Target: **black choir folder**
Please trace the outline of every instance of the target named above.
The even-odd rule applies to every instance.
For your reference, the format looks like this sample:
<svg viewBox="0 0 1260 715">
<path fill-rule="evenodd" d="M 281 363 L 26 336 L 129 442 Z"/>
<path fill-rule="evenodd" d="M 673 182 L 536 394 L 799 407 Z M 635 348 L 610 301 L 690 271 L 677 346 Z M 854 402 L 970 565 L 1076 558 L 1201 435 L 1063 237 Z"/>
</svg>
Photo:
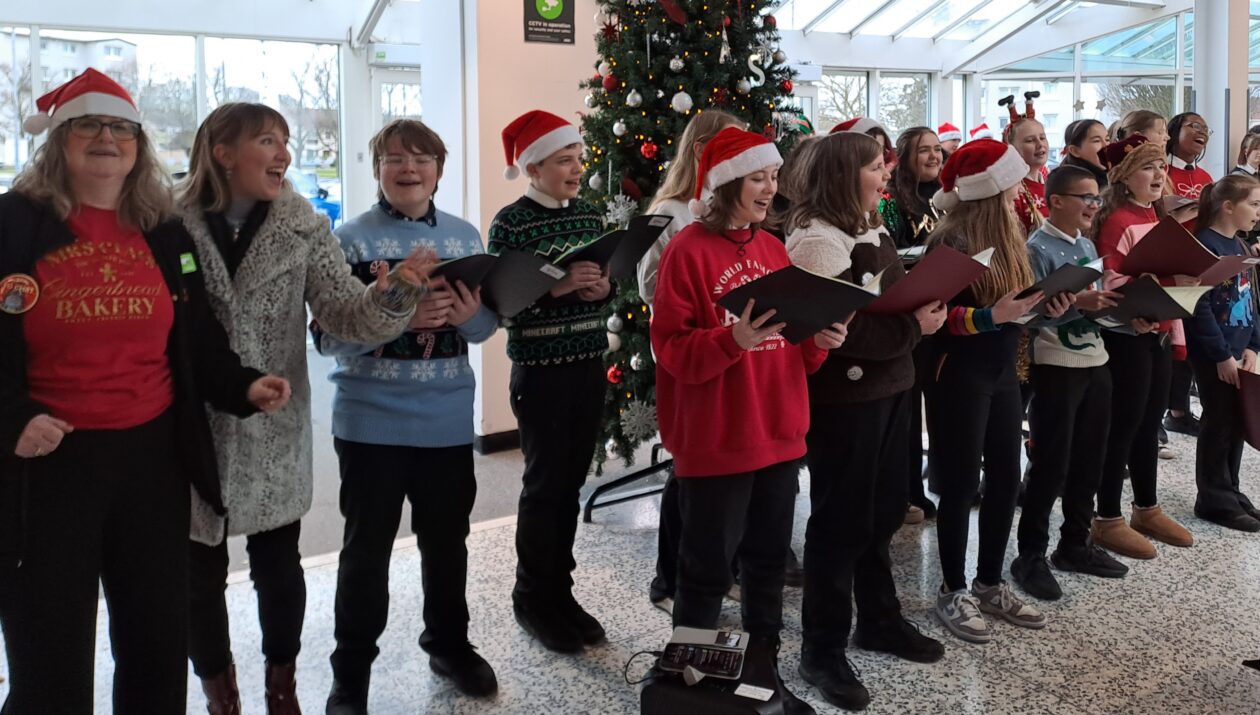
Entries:
<svg viewBox="0 0 1260 715">
<path fill-rule="evenodd" d="M 728 293 L 717 303 L 736 316 L 741 316 L 749 300 L 756 300 L 751 315 L 754 319 L 772 308 L 777 311 L 767 324 L 783 322 L 787 324 L 780 334 L 790 343 L 797 344 L 835 323 L 847 321 L 851 314 L 875 300 L 878 294 L 879 276 L 875 277 L 866 287 L 812 273 L 797 266 L 788 266 L 744 285 Z"/>
<path fill-rule="evenodd" d="M 1239 370 L 1239 379 L 1241 419 L 1245 441 L 1254 448 L 1260 450 L 1260 375 L 1243 370 L 1240 363 Z"/>
<path fill-rule="evenodd" d="M 531 252 L 508 249 L 497 255 L 493 268 L 484 278 L 482 296 L 484 303 L 502 317 L 507 318 L 513 317 L 549 292 L 566 274 L 564 269 Z"/>
<path fill-rule="evenodd" d="M 1116 289 L 1122 296 L 1114 307 L 1085 314 L 1104 328 L 1126 327 L 1133 319 L 1140 318 L 1153 322 L 1157 321 L 1185 319 L 1192 317 L 1196 302 L 1214 286 L 1169 287 L 1161 286 L 1152 276 L 1144 275 Z"/>
<path fill-rule="evenodd" d="M 1100 258 L 1083 265 L 1065 264 L 1052 272 L 1036 284 L 1017 295 L 1016 299 L 1023 299 L 1039 291 L 1044 292 L 1044 298 L 1032 309 L 1030 316 L 1046 316 L 1050 299 L 1063 293 L 1077 293 L 1085 289 L 1103 276 L 1102 259 Z"/>
<path fill-rule="evenodd" d="M 433 277 L 445 277 L 449 285 L 453 287 L 457 280 L 462 282 L 469 291 L 475 290 L 494 268 L 497 262 L 496 256 L 485 254 L 476 254 L 459 258 L 447 260 L 440 263 L 435 267 L 432 273 Z"/>
<path fill-rule="evenodd" d="M 1217 257 L 1171 216 L 1163 219 L 1137 242 L 1121 264 L 1121 273 L 1132 276 L 1151 274 L 1161 277 L 1184 275 L 1198 277 L 1201 285 L 1213 286 L 1225 281 L 1259 263 L 1260 259 L 1243 256 Z"/>
<path fill-rule="evenodd" d="M 952 248 L 941 245 L 927 252 L 914 269 L 883 292 L 878 299 L 865 306 L 864 311 L 873 314 L 887 314 L 910 313 L 925 305 L 938 301 L 946 303 L 986 272 L 994 250 L 987 249 L 973 256 L 968 256 Z M 878 275 L 875 282 L 878 286 Z"/>
<path fill-rule="evenodd" d="M 565 266 L 577 261 L 588 261 L 596 263 L 603 267 L 608 266 L 610 277 L 623 279 L 634 277 L 638 262 L 660 236 L 673 218 L 669 216 L 648 214 L 632 218 L 625 229 L 618 229 L 605 234 L 590 243 L 568 250 L 556 259 L 556 265 Z"/>
</svg>

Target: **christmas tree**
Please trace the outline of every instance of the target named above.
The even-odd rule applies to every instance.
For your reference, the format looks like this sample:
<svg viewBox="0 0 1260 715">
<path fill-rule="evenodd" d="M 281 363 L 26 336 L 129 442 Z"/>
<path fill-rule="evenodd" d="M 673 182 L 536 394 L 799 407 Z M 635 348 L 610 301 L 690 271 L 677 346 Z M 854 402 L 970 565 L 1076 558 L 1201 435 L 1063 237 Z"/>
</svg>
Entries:
<svg viewBox="0 0 1260 715">
<path fill-rule="evenodd" d="M 785 155 L 798 130 L 798 109 L 790 105 L 793 74 L 781 49 L 773 11 L 779 0 L 599 0 L 596 73 L 581 85 L 589 90 L 582 126 L 587 148 L 583 198 L 605 208 L 607 224 L 618 227 L 646 209 L 676 152 L 674 142 L 695 114 L 711 108 L 727 111 L 746 121 L 749 127 L 777 141 Z M 595 452 L 598 472 L 609 457 L 619 457 L 631 467 L 635 448 L 655 435 L 655 369 L 648 336 L 649 311 L 633 281 L 620 281 L 607 320 L 610 348 L 605 357 L 609 384 L 602 433 Z"/>
</svg>

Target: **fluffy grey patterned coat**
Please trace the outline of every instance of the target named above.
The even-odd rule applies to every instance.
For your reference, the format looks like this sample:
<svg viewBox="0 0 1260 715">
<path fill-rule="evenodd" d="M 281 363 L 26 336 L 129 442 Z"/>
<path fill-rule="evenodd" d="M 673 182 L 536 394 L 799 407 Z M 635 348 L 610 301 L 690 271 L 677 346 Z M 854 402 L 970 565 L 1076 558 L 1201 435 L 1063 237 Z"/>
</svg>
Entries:
<svg viewBox="0 0 1260 715">
<path fill-rule="evenodd" d="M 383 311 L 363 282 L 352 276 L 346 258 L 324 215 L 315 213 L 309 202 L 286 186 L 255 236 L 233 280 L 229 273 L 201 211 L 184 213 L 184 221 L 197 246 L 211 307 L 230 337 L 231 346 L 248 366 L 289 379 L 293 396 L 283 410 L 242 421 L 208 410 L 218 459 L 227 523 L 193 492 L 191 539 L 209 545 L 218 545 L 226 536 L 269 531 L 299 520 L 313 503 L 311 397 L 306 351 L 307 305 L 324 330 L 346 341 L 377 345 L 400 335 L 410 318 Z"/>
</svg>

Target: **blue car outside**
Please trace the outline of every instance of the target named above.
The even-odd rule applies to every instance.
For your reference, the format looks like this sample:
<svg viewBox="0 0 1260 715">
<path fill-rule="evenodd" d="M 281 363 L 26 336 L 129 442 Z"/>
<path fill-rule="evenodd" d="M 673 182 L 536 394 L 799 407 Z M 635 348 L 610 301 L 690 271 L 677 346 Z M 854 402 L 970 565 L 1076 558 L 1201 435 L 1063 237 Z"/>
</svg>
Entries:
<svg viewBox="0 0 1260 715">
<path fill-rule="evenodd" d="M 293 186 L 295 191 L 307 199 L 312 205 L 316 211 L 329 217 L 330 225 L 334 227 L 339 224 L 341 212 L 341 203 L 330 199 L 327 189 L 320 187 L 315 173 L 303 173 L 290 168 L 286 173 L 286 177 Z"/>
</svg>

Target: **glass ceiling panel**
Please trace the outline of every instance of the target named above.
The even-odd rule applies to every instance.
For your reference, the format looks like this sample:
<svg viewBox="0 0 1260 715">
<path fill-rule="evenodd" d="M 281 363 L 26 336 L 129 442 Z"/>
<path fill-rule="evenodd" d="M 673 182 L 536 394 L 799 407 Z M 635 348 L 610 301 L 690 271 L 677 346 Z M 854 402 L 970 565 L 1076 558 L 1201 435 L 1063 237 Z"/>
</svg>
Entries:
<svg viewBox="0 0 1260 715">
<path fill-rule="evenodd" d="M 1176 17 L 1170 17 L 1093 40 L 1082 45 L 1082 66 L 1084 71 L 1121 71 L 1175 68 L 1176 42 Z"/>
<path fill-rule="evenodd" d="M 980 4 L 986 0 L 948 0 L 939 3 L 934 11 L 906 30 L 905 36 L 924 38 L 932 37 Z"/>
<path fill-rule="evenodd" d="M 779 28 L 783 30 L 801 30 L 827 8 L 831 6 L 834 0 L 788 0 L 774 12 Z"/>
<path fill-rule="evenodd" d="M 954 40 L 971 41 L 975 39 L 994 25 L 1020 9 L 1027 4 L 1028 0 L 996 0 L 986 5 L 946 35 L 945 39 Z"/>
<path fill-rule="evenodd" d="M 993 74 L 1007 74 L 1029 72 L 1059 72 L 1071 75 L 1074 71 L 1074 49 L 1071 45 L 1060 49 L 1031 58 L 1026 59 L 993 71 Z"/>
<path fill-rule="evenodd" d="M 825 32 L 849 33 L 856 27 L 884 5 L 886 0 L 847 0 L 817 26 L 815 30 Z M 893 0 L 895 4 L 902 0 Z M 866 27 L 861 34 L 866 34 Z"/>
<path fill-rule="evenodd" d="M 890 36 L 902 28 L 909 22 L 934 5 L 939 4 L 939 0 L 897 0 L 883 11 L 860 30 L 860 34 L 866 34 L 882 36 Z"/>
</svg>

